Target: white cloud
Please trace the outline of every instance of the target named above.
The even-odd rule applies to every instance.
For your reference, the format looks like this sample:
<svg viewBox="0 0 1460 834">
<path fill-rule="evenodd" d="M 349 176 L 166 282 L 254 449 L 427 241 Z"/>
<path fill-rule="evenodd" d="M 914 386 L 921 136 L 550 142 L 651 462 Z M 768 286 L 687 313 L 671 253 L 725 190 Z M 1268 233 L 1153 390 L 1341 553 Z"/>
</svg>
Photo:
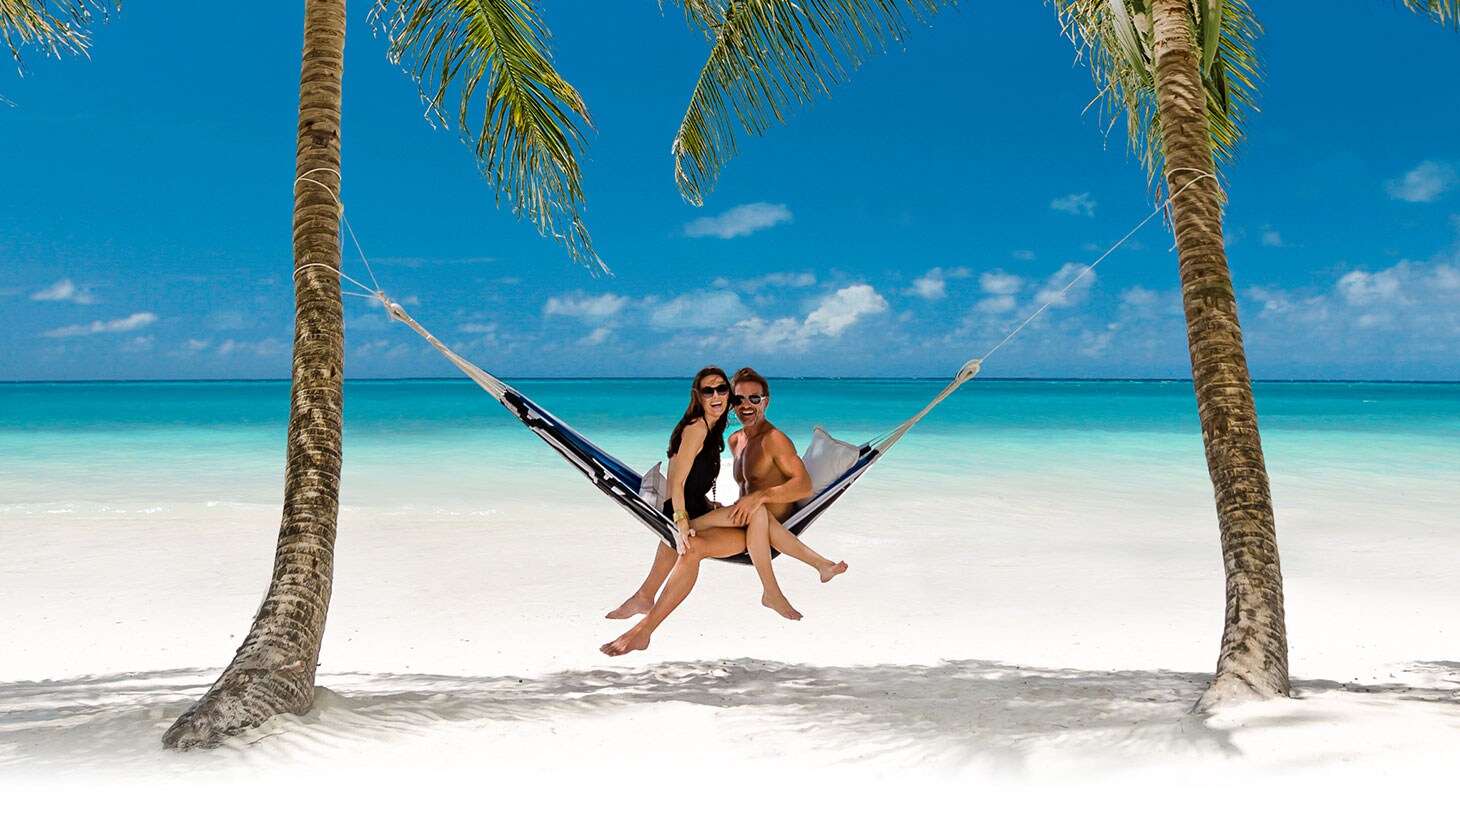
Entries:
<svg viewBox="0 0 1460 834">
<path fill-rule="evenodd" d="M 1081 263 L 1066 263 L 1048 279 L 1046 286 L 1036 294 L 1035 301 L 1041 305 L 1048 304 L 1053 307 L 1070 307 L 1078 301 L 1083 291 L 1096 281 L 1098 273 Z M 1061 291 L 1088 269 L 1090 270 L 1079 281 L 1061 295 Z"/>
<path fill-rule="evenodd" d="M 710 329 L 732 325 L 749 317 L 750 313 L 736 293 L 722 290 L 694 292 L 676 297 L 655 306 L 649 311 L 649 322 L 654 328 L 666 330 L 689 329 Z"/>
<path fill-rule="evenodd" d="M 761 230 L 792 221 L 793 215 L 785 204 L 753 203 L 735 207 L 715 217 L 699 218 L 684 225 L 684 233 L 689 237 L 715 237 L 726 239 L 749 235 Z"/>
<path fill-rule="evenodd" d="M 971 277 L 972 271 L 966 267 L 959 267 L 947 269 L 940 267 L 935 267 L 914 281 L 910 293 L 928 300 L 937 300 L 946 296 L 946 283 L 948 279 L 963 279 Z"/>
<path fill-rule="evenodd" d="M 157 320 L 157 316 L 149 312 L 139 312 L 127 317 L 103 322 L 98 320 L 86 325 L 72 325 L 47 331 L 42 335 L 53 338 L 64 338 L 97 334 L 126 332 L 148 326 Z"/>
<path fill-rule="evenodd" d="M 868 284 L 856 284 L 841 289 L 823 298 L 818 306 L 803 321 L 792 317 L 784 317 L 769 322 L 760 318 L 753 318 L 738 323 L 731 334 L 730 343 L 750 350 L 805 350 L 816 337 L 838 337 L 864 317 L 885 312 L 890 308 L 886 299 Z"/>
<path fill-rule="evenodd" d="M 211 313 L 207 318 L 208 326 L 213 330 L 218 331 L 239 330 L 246 329 L 248 322 L 243 314 L 235 310 L 222 310 Z"/>
<path fill-rule="evenodd" d="M 1053 210 L 1073 215 L 1093 216 L 1097 204 L 1090 196 L 1089 192 L 1077 194 L 1071 194 L 1064 197 L 1054 199 L 1049 206 Z"/>
<path fill-rule="evenodd" d="M 1401 262 L 1401 264 L 1378 273 L 1371 273 L 1360 270 L 1351 271 L 1340 278 L 1336 285 L 1337 291 L 1350 306 L 1368 306 L 1378 303 L 1383 303 L 1398 299 L 1400 291 L 1400 274 L 1408 272 L 1408 262 Z"/>
<path fill-rule="evenodd" d="M 495 322 L 483 323 L 472 322 L 461 325 L 458 329 L 459 332 L 471 334 L 488 334 L 495 333 L 497 329 L 497 325 Z"/>
<path fill-rule="evenodd" d="M 1280 233 L 1273 229 L 1267 228 L 1262 232 L 1261 239 L 1261 245 L 1276 248 L 1282 248 L 1284 244 Z"/>
<path fill-rule="evenodd" d="M 221 356 L 245 353 L 251 353 L 260 357 L 267 357 L 281 355 L 287 351 L 287 346 L 280 340 L 272 338 L 266 338 L 258 341 L 249 341 L 228 339 L 219 345 L 216 352 Z"/>
<path fill-rule="evenodd" d="M 940 299 L 946 296 L 946 281 L 941 277 L 928 274 L 915 280 L 912 287 L 909 291 L 912 294 L 931 301 Z"/>
<path fill-rule="evenodd" d="M 994 315 L 1005 313 L 1013 309 L 1017 303 L 1014 295 L 994 295 L 981 300 L 974 308 L 980 313 Z"/>
<path fill-rule="evenodd" d="M 549 298 L 544 307 L 544 313 L 548 315 L 559 315 L 583 318 L 604 318 L 615 315 L 623 309 L 627 302 L 627 298 L 609 293 L 593 296 L 578 291 L 568 295 Z"/>
<path fill-rule="evenodd" d="M 804 327 L 813 335 L 823 334 L 837 336 L 863 316 L 883 312 L 888 309 L 887 300 L 868 284 L 857 284 L 840 290 L 823 300 L 822 304 L 807 317 Z"/>
<path fill-rule="evenodd" d="M 610 340 L 614 334 L 612 328 L 595 328 L 591 333 L 579 340 L 579 344 L 585 346 L 595 346 L 600 345 Z"/>
<path fill-rule="evenodd" d="M 1139 307 L 1149 306 L 1155 304 L 1159 298 L 1159 293 L 1149 290 L 1138 285 L 1125 290 L 1120 296 L 1122 303 L 1132 306 Z"/>
<path fill-rule="evenodd" d="M 1386 188 L 1392 198 L 1408 202 L 1432 202 L 1460 181 L 1460 175 L 1453 164 L 1433 161 L 1424 161 L 1415 168 L 1409 171 L 1400 179 L 1387 181 Z"/>
<path fill-rule="evenodd" d="M 995 270 L 984 273 L 980 278 L 980 287 L 984 292 L 997 295 L 1010 295 L 1018 292 L 1023 284 L 1023 278 L 1000 270 Z"/>
<path fill-rule="evenodd" d="M 67 301 L 80 304 L 90 304 L 95 303 L 95 298 L 86 290 L 78 289 L 70 279 L 63 279 L 44 289 L 36 292 L 30 296 L 31 300 L 42 301 Z"/>
<path fill-rule="evenodd" d="M 1341 375 L 1350 375 L 1353 368 L 1369 368 L 1371 372 L 1391 373 L 1396 361 L 1416 361 L 1442 375 L 1454 373 L 1456 355 L 1460 355 L 1460 253 L 1450 252 L 1425 262 L 1404 260 L 1380 270 L 1349 270 L 1327 287 L 1316 291 L 1258 287 L 1243 292 L 1243 302 L 1254 301 L 1261 305 L 1250 329 L 1257 344 L 1270 355 L 1285 358 L 1296 355 L 1307 361 L 1329 363 Z"/>
<path fill-rule="evenodd" d="M 776 272 L 757 278 L 737 281 L 722 277 L 714 280 L 712 284 L 715 288 L 728 289 L 732 288 L 747 292 L 755 292 L 766 287 L 785 288 L 802 288 L 815 285 L 817 280 L 814 272 Z"/>
<path fill-rule="evenodd" d="M 375 259 L 374 264 L 381 265 L 396 266 L 408 269 L 416 269 L 431 267 L 484 264 L 496 261 L 496 257 L 468 257 L 450 258 L 428 257 L 384 257 Z"/>
<path fill-rule="evenodd" d="M 1016 260 L 1034 260 L 1036 257 L 1036 253 L 1031 250 L 1014 250 L 1011 254 Z"/>
<path fill-rule="evenodd" d="M 1288 291 L 1272 288 L 1254 287 L 1244 294 L 1261 304 L 1259 317 L 1277 319 L 1292 323 L 1309 325 L 1327 320 L 1330 315 L 1327 296 L 1322 296 L 1294 298 Z"/>
</svg>

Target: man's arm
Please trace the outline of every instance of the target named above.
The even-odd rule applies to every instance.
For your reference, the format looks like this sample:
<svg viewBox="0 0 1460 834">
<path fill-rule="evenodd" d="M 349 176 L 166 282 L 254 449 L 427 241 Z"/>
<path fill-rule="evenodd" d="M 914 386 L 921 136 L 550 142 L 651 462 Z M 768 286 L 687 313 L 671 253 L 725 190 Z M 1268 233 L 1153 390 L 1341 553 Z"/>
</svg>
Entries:
<svg viewBox="0 0 1460 834">
<path fill-rule="evenodd" d="M 767 440 L 767 450 L 776 466 L 787 478 L 786 482 L 774 487 L 758 491 L 763 502 L 775 504 L 791 503 L 810 497 L 812 493 L 812 481 L 790 438 L 777 428 Z"/>
</svg>

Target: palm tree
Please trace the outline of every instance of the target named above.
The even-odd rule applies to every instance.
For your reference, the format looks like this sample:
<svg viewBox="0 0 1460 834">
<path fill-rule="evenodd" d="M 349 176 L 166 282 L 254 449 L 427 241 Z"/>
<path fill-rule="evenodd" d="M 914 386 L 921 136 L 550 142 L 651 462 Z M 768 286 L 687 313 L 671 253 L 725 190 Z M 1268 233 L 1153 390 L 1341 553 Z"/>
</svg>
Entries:
<svg viewBox="0 0 1460 834">
<path fill-rule="evenodd" d="M 341 81 L 346 20 L 344 0 L 306 0 L 294 197 L 293 240 L 296 312 L 284 504 L 271 587 L 235 657 L 207 693 L 166 731 L 162 743 L 173 748 L 212 746 L 277 714 L 306 712 L 313 704 L 315 675 L 331 591 L 342 447 L 344 329 L 339 267 Z M 390 35 L 390 60 L 408 63 L 434 118 L 444 118 L 444 101 L 450 90 L 459 96 L 458 130 L 473 149 L 485 178 L 516 213 L 530 215 L 543 233 L 559 238 L 581 262 L 598 263 L 578 211 L 583 196 L 575 153 L 584 143 L 572 115 L 589 120 L 582 98 L 551 67 L 546 31 L 529 0 L 384 0 L 372 6 L 371 20 Z M 485 99 L 485 117 L 475 130 L 466 113 L 480 90 Z"/>
<path fill-rule="evenodd" d="M 1247 697 L 1286 697 L 1289 693 L 1288 657 L 1282 581 L 1272 502 L 1222 229 L 1222 193 L 1216 177 L 1216 156 L 1231 159 L 1242 139 L 1242 118 L 1250 108 L 1259 74 L 1253 44 L 1261 30 L 1245 0 L 1055 0 L 1060 16 L 1077 36 L 1109 104 L 1126 112 L 1132 143 L 1153 179 L 1159 169 L 1178 249 L 1178 264 L 1197 407 L 1216 505 L 1226 580 L 1226 616 L 1215 678 L 1198 704 L 1204 708 Z"/>
<path fill-rule="evenodd" d="M 1230 164 L 1244 140 L 1243 123 L 1253 104 L 1260 73 L 1254 45 L 1262 29 L 1246 0 L 1054 0 L 1058 13 L 1087 59 L 1110 112 L 1125 114 L 1131 146 L 1160 192 L 1170 195 L 1168 212 L 1175 236 L 1195 395 L 1209 473 L 1214 489 L 1225 576 L 1225 618 L 1215 677 L 1196 705 L 1200 711 L 1255 698 L 1288 697 L 1290 688 L 1282 579 L 1269 484 L 1222 229 L 1223 196 L 1217 178 L 1217 163 Z M 1460 0 L 1400 0 L 1405 6 L 1443 23 L 1455 22 Z"/>
<path fill-rule="evenodd" d="M 1226 579 L 1226 615 L 1216 677 L 1197 705 L 1203 709 L 1246 698 L 1286 697 L 1289 693 L 1288 659 L 1281 575 L 1270 492 L 1221 226 L 1222 195 L 1215 168 L 1234 159 L 1260 75 L 1253 47 L 1261 28 L 1245 0 L 1053 0 L 1060 18 L 1087 58 L 1111 113 L 1126 115 L 1132 145 L 1159 193 L 1169 194 L 1198 411 L 1216 503 Z M 697 204 L 734 152 L 736 125 L 755 135 L 846 76 L 842 64 L 902 36 L 904 12 L 920 19 L 940 5 L 930 0 L 830 0 L 799 4 L 784 0 L 681 0 L 690 22 L 704 30 L 714 43 L 674 143 L 677 179 L 685 198 Z M 1400 0 L 1403 6 L 1446 24 L 1460 16 L 1460 0 Z"/>
</svg>

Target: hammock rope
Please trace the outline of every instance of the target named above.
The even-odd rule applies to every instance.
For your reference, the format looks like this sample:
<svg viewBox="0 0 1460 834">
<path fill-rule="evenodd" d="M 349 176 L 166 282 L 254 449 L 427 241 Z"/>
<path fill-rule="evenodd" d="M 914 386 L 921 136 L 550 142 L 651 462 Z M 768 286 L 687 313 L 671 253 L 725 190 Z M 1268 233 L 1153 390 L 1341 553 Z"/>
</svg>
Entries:
<svg viewBox="0 0 1460 834">
<path fill-rule="evenodd" d="M 348 232 L 374 286 L 367 286 L 329 264 L 311 263 L 297 267 L 295 274 L 312 267 L 324 267 L 365 292 L 340 291 L 344 294 L 372 299 L 381 304 L 389 317 L 408 326 L 586 476 L 601 491 L 633 515 L 669 545 L 682 548 L 677 526 L 640 495 L 643 477 L 527 397 L 488 372 L 455 353 L 423 327 L 381 289 L 358 240 L 345 215 L 344 206 L 336 190 L 311 177 L 318 173 L 333 173 L 339 180 L 339 172 L 324 168 L 311 170 L 298 177 L 295 184 L 309 183 L 324 189 L 336 201 L 344 228 Z M 1205 178 L 1216 178 L 1212 173 L 1182 167 L 1168 173 L 1187 171 L 1199 174 L 1185 184 L 1005 336 L 982 357 L 966 362 L 945 388 L 912 417 L 860 446 L 856 461 L 818 493 L 808 498 L 783 525 L 797 536 L 838 499 L 899 440 L 951 394 L 979 373 L 985 361 L 1093 271 L 1095 267 L 1171 204 L 1183 191 Z M 748 562 L 743 555 L 737 559 Z"/>
</svg>

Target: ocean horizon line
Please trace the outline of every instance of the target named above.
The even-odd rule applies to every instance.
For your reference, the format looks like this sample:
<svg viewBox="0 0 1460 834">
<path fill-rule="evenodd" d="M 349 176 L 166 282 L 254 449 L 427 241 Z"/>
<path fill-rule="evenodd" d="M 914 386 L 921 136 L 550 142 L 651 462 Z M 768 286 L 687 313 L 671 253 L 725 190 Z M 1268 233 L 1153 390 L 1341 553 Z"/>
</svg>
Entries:
<svg viewBox="0 0 1460 834">
<path fill-rule="evenodd" d="M 268 384 L 291 383 L 290 378 L 194 378 L 160 379 L 133 378 L 103 379 L 70 379 L 0 380 L 0 385 L 103 385 L 178 384 Z M 1046 383 L 1063 382 L 1096 383 L 1193 383 L 1191 377 L 1078 377 L 980 376 L 985 381 Z M 1361 379 L 1313 377 L 1309 378 L 1253 378 L 1253 384 L 1367 384 L 1460 385 L 1460 379 Z M 771 379 L 793 381 L 945 382 L 951 376 L 883 376 L 809 375 L 805 376 L 772 376 Z M 509 376 L 501 379 L 522 382 L 664 381 L 683 380 L 684 375 L 662 376 Z M 398 383 L 409 382 L 474 384 L 472 380 L 454 376 L 426 377 L 374 377 L 346 378 L 345 383 Z"/>
</svg>

